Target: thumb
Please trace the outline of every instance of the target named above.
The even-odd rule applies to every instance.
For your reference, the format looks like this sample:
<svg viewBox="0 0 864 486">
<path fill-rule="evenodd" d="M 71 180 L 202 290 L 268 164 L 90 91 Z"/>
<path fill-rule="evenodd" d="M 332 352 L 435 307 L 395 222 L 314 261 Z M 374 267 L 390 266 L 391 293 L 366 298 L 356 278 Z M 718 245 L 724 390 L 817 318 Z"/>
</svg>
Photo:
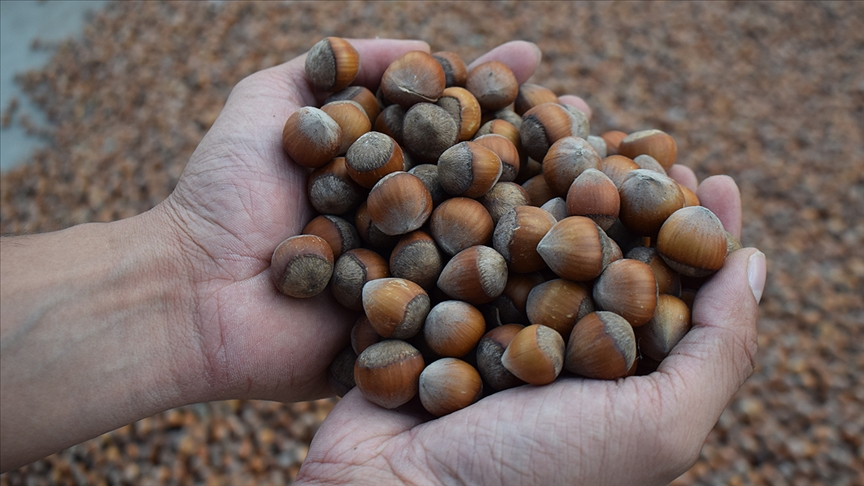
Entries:
<svg viewBox="0 0 864 486">
<path fill-rule="evenodd" d="M 757 333 L 758 303 L 761 298 L 766 278 L 766 255 L 754 248 L 745 248 L 729 254 L 722 269 L 704 284 L 696 295 L 692 316 L 693 327 L 662 363 L 658 371 L 672 382 L 676 399 L 675 405 L 667 408 L 667 412 L 689 417 L 696 430 L 709 431 L 735 393 L 754 370 L 754 358 L 757 348 Z"/>
</svg>

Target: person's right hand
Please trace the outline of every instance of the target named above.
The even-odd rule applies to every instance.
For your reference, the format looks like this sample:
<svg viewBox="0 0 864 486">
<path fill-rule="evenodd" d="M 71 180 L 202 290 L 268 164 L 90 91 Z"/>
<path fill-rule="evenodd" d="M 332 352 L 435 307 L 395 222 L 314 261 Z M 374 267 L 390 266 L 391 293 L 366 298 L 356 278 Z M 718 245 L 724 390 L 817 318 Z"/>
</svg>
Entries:
<svg viewBox="0 0 864 486">
<path fill-rule="evenodd" d="M 367 402 L 356 388 L 347 394 L 320 427 L 297 479 L 299 483 L 388 484 L 588 484 L 592 485 L 667 484 L 694 464 L 705 438 L 734 394 L 753 371 L 756 348 L 756 321 L 766 272 L 764 255 L 754 248 L 744 248 L 729 255 L 723 268 L 702 286 L 695 299 L 692 317 L 693 327 L 654 373 L 612 381 L 565 378 L 543 387 L 527 385 L 493 394 L 462 410 L 434 420 L 409 405 L 389 411 Z M 714 211 L 729 231 L 740 238 L 741 222 L 740 196 L 733 179 L 723 176 L 707 178 L 698 188 L 691 170 L 675 165 L 670 175 L 697 192 L 702 204 Z"/>
</svg>

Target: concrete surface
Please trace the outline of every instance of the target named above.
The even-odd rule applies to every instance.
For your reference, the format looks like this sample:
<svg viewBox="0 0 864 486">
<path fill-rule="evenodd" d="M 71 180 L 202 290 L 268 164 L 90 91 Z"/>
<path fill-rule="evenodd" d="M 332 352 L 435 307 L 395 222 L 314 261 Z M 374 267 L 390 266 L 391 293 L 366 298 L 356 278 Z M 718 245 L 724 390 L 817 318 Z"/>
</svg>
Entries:
<svg viewBox="0 0 864 486">
<path fill-rule="evenodd" d="M 47 63 L 53 54 L 51 50 L 35 50 L 30 47 L 35 38 L 48 42 L 57 42 L 80 34 L 88 14 L 108 3 L 104 0 L 82 0 L 26 1 L 0 0 L 0 110 L 5 113 L 13 96 L 18 99 L 18 109 L 15 118 L 25 113 L 36 125 L 43 126 L 47 124 L 45 116 L 30 103 L 14 80 L 16 74 L 39 68 Z M 25 162 L 34 149 L 45 142 L 36 137 L 27 135 L 21 126 L 14 122 L 5 129 L 0 129 L 0 171 L 5 172 L 10 168 Z"/>
</svg>

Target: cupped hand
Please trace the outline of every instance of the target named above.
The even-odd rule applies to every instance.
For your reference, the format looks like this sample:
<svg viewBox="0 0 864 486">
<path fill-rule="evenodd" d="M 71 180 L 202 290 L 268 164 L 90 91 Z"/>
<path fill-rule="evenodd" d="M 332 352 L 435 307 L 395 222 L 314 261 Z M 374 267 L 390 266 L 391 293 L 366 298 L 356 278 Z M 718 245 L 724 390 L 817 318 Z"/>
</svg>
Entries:
<svg viewBox="0 0 864 486">
<path fill-rule="evenodd" d="M 319 429 L 297 480 L 301 483 L 389 484 L 398 482 L 414 484 L 667 484 L 694 463 L 706 437 L 731 398 L 753 370 L 756 347 L 756 321 L 765 275 L 764 254 L 749 248 L 730 253 L 723 268 L 701 287 L 696 297 L 692 316 L 693 328 L 653 373 L 609 382 L 568 377 L 541 388 L 527 385 L 493 394 L 460 411 L 433 420 L 409 405 L 396 410 L 385 410 L 366 401 L 356 389 L 346 395 Z M 726 229 L 740 238 L 741 220 L 740 196 L 733 179 L 723 176 L 707 178 L 697 189 L 695 175 L 685 167 L 675 166 L 671 172 L 680 182 L 697 191 L 701 201 L 721 218 Z"/>
</svg>

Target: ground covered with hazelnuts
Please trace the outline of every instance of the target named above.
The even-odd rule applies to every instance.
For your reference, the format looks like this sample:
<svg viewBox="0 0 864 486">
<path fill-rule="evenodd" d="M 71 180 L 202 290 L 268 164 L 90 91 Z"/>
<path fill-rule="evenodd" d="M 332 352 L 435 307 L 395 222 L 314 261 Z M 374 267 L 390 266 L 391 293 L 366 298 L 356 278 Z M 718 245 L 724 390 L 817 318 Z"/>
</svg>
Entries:
<svg viewBox="0 0 864 486">
<path fill-rule="evenodd" d="M 590 131 L 661 129 L 676 138 L 679 162 L 692 167 L 700 179 L 716 174 L 730 174 L 742 189 L 744 246 L 758 246 L 768 257 L 768 283 L 762 300 L 757 367 L 709 435 L 696 464 L 673 484 L 864 484 L 864 130 L 864 9 L 857 3 L 514 3 L 364 3 L 242 4 L 209 2 L 163 3 L 112 3 L 90 20 L 82 39 L 48 47 L 57 53 L 45 69 L 21 75 L 19 81 L 54 124 L 42 130 L 4 106 L 3 124 L 20 123 L 46 138 L 49 148 L 35 152 L 26 165 L 1 175 L 0 233 L 13 234 L 48 231 L 90 221 L 108 221 L 144 212 L 170 194 L 188 158 L 218 114 L 233 85 L 252 72 L 295 58 L 324 36 L 420 38 L 437 50 L 455 51 L 469 62 L 490 48 L 514 38 L 536 42 L 544 58 L 531 82 L 583 97 L 594 110 Z M 0 484 L 283 484 L 295 478 L 317 428 L 336 399 L 288 405 L 268 402 L 238 401 L 191 405 L 139 421 L 5 475 Z"/>
</svg>

